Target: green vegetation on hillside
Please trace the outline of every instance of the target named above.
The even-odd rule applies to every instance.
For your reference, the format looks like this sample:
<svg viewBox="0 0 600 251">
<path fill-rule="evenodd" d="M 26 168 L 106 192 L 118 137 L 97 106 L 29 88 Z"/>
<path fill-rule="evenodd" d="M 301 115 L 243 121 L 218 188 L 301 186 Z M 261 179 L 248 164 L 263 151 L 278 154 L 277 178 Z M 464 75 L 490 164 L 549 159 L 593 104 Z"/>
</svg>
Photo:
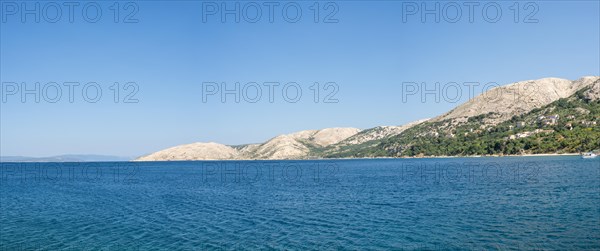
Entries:
<svg viewBox="0 0 600 251">
<path fill-rule="evenodd" d="M 568 98 L 561 99 L 543 107 L 535 109 L 527 113 L 495 125 L 486 122 L 486 119 L 494 118 L 496 114 L 492 113 L 472 117 L 465 120 L 448 120 L 437 122 L 427 122 L 411 128 L 399 135 L 379 141 L 361 145 L 349 146 L 325 155 L 325 157 L 390 157 L 413 156 L 457 156 L 480 155 L 502 155 L 556 153 L 574 153 L 590 151 L 600 149 L 600 100 L 588 100 L 583 94 L 585 89 Z"/>
</svg>

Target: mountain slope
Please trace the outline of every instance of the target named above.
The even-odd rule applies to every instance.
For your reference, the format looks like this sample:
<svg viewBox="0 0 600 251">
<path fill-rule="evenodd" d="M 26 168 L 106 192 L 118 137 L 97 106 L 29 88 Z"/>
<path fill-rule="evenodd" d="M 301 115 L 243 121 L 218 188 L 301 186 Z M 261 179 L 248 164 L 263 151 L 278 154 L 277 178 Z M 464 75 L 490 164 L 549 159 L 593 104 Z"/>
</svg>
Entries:
<svg viewBox="0 0 600 251">
<path fill-rule="evenodd" d="M 337 143 L 360 132 L 360 129 L 354 128 L 328 128 L 320 130 L 307 130 L 285 135 L 281 135 L 269 140 L 262 144 L 253 146 L 243 149 L 244 151 L 243 157 L 249 159 L 303 159 L 311 157 L 311 153 L 313 149 L 324 147 Z"/>
<path fill-rule="evenodd" d="M 195 143 L 177 146 L 156 152 L 136 159 L 138 161 L 162 161 L 185 160 L 215 160 L 238 159 L 238 151 L 232 147 L 216 143 Z"/>
<path fill-rule="evenodd" d="M 429 120 L 421 120 L 401 126 L 381 126 L 364 130 L 353 128 L 330 128 L 319 130 L 307 130 L 275 137 L 263 143 L 238 146 L 228 146 L 215 143 L 197 143 L 173 147 L 136 159 L 141 161 L 164 160 L 210 160 L 237 159 L 297 159 L 330 158 L 422 156 L 502 154 L 565 152 L 579 151 L 572 144 L 579 144 L 578 149 L 585 150 L 600 148 L 598 141 L 584 139 L 598 136 L 600 85 L 600 76 L 580 78 L 574 81 L 555 78 L 548 78 L 519 82 L 494 88 L 476 97 L 444 114 Z M 554 121 L 551 126 L 546 124 L 546 117 L 553 115 L 564 116 L 565 119 Z M 546 116 L 541 121 L 539 116 Z M 558 145 L 548 142 L 559 142 Z"/>
<path fill-rule="evenodd" d="M 380 126 L 364 130 L 338 143 L 325 148 L 320 151 L 320 156 L 341 156 L 362 149 L 369 149 L 375 147 L 383 140 L 400 134 L 406 130 L 412 127 L 427 121 L 429 119 L 423 119 L 400 126 Z"/>
<path fill-rule="evenodd" d="M 515 115 L 519 115 L 527 112 L 537 107 L 541 107 L 559 99 L 568 97 L 572 95 L 578 90 L 591 85 L 600 78 L 590 76 L 573 81 L 556 78 L 547 78 L 536 80 L 523 81 L 507 85 L 494 88 L 482 94 L 477 96 L 447 113 L 437 117 L 430 121 L 435 122 L 451 119 L 463 121 L 468 118 L 484 114 L 494 113 L 494 116 L 489 116 L 484 123 L 489 124 L 496 124 L 505 121 Z"/>
<path fill-rule="evenodd" d="M 248 159 L 305 159 L 311 157 L 311 153 L 312 149 L 328 146 L 339 142 L 359 132 L 361 129 L 353 128 L 327 128 L 320 130 L 307 130 L 279 136 L 273 138 L 262 144 L 252 144 L 233 147 L 215 143 L 196 143 L 172 147 L 149 155 L 138 158 L 137 161 L 178 160 L 205 160 Z"/>
<path fill-rule="evenodd" d="M 397 135 L 410 128 L 414 126 L 424 122 L 429 119 L 424 119 L 416 121 L 400 126 L 380 126 L 364 130 L 336 144 L 336 145 L 341 146 L 361 144 L 369 141 L 378 140 L 389 137 Z"/>
<path fill-rule="evenodd" d="M 591 151 L 600 149 L 600 107 L 600 81 L 595 81 L 593 85 L 585 87 L 567 98 L 562 98 L 542 107 L 535 108 L 526 113 L 514 116 L 510 119 L 496 125 L 486 125 L 484 121 L 497 115 L 491 113 L 470 117 L 465 121 L 454 124 L 448 122 L 449 120 L 426 122 L 409 129 L 397 136 L 382 141 L 375 146 L 367 149 L 360 148 L 347 154 L 333 154 L 324 157 L 391 157 L 414 156 L 457 156 L 480 155 L 505 155 L 551 153 L 573 153 Z"/>
</svg>

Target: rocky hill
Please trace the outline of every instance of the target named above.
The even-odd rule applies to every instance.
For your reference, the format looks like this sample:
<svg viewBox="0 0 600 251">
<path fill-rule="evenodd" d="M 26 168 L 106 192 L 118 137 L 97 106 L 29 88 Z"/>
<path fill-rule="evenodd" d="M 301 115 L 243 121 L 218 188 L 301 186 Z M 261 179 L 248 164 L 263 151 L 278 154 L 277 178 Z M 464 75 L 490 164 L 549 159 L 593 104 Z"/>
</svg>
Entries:
<svg viewBox="0 0 600 251">
<path fill-rule="evenodd" d="M 242 153 L 239 158 L 250 159 L 304 159 L 312 157 L 311 152 L 314 149 L 324 147 L 335 144 L 352 136 L 360 132 L 360 129 L 354 128 L 328 128 L 320 130 L 307 130 L 285 135 L 281 135 L 271 139 L 262 144 L 256 145 L 250 145 L 241 149 Z"/>
<path fill-rule="evenodd" d="M 494 116 L 489 116 L 484 123 L 493 125 L 507 120 L 516 115 L 524 114 L 535 108 L 543 106 L 562 98 L 568 97 L 572 95 L 577 91 L 585 87 L 590 86 L 600 78 L 595 77 L 587 76 L 574 81 L 556 78 L 547 78 L 536 80 L 523 81 L 491 89 L 484 93 L 477 96 L 447 113 L 430 120 L 435 122 L 452 119 L 459 121 L 464 121 L 468 118 L 484 114 L 494 113 Z"/>
<path fill-rule="evenodd" d="M 600 128 L 600 76 L 591 76 L 572 81 L 564 79 L 552 78 L 524 81 L 494 88 L 474 98 L 443 115 L 427 120 L 420 120 L 401 126 L 380 126 L 364 130 L 353 128 L 330 128 L 318 130 L 309 130 L 277 136 L 263 143 L 238 146 L 230 146 L 214 143 L 196 143 L 173 147 L 136 159 L 140 161 L 173 160 L 278 159 L 344 158 L 361 157 L 384 157 L 462 155 L 537 153 L 575 151 L 573 144 L 580 144 L 580 149 L 589 150 L 599 146 Z M 542 116 L 565 116 L 560 122 L 554 121 L 551 129 Z M 547 140 L 554 142 L 562 142 L 560 147 L 538 141 Z M 598 136 L 591 144 L 583 138 L 591 135 Z M 560 139 L 569 139 L 572 144 Z"/>
<path fill-rule="evenodd" d="M 237 159 L 239 154 L 237 150 L 232 147 L 221 144 L 211 142 L 209 143 L 195 143 L 177 146 L 156 152 L 136 159 L 138 161 L 164 161 L 187 160 L 216 160 Z"/>
<path fill-rule="evenodd" d="M 304 159 L 312 157 L 311 153 L 312 149 L 324 147 L 337 143 L 361 131 L 356 128 L 328 128 L 320 130 L 307 130 L 275 137 L 262 144 L 252 144 L 233 147 L 215 143 L 196 143 L 172 147 L 146 156 L 141 157 L 135 160 L 142 161 L 171 160 L 204 160 L 247 159 Z"/>
</svg>

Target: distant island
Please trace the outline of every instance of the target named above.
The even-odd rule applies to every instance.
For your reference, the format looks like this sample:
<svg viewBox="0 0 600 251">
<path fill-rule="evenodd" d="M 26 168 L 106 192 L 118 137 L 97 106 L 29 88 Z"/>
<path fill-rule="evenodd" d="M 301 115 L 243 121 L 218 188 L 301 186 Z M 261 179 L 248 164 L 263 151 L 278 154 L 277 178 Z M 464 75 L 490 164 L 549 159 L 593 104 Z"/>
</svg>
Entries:
<svg viewBox="0 0 600 251">
<path fill-rule="evenodd" d="M 364 130 L 353 128 L 329 128 L 318 130 L 307 130 L 275 137 L 263 143 L 232 146 L 215 143 L 196 143 L 177 146 L 137 158 L 136 161 L 207 160 L 276 159 L 366 158 L 385 157 L 484 156 L 490 156 L 544 154 L 566 154 L 600 150 L 600 76 L 587 76 L 574 81 L 556 78 L 546 78 L 537 80 L 523 81 L 491 89 L 448 112 L 438 117 L 416 121 L 402 126 L 381 126 Z"/>
</svg>

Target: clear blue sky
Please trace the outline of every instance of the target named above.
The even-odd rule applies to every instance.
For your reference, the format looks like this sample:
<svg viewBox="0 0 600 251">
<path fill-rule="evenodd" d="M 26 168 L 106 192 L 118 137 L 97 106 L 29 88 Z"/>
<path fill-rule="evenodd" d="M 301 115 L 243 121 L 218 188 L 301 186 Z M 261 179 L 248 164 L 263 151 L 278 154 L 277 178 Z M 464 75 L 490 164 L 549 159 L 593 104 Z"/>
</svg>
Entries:
<svg viewBox="0 0 600 251">
<path fill-rule="evenodd" d="M 115 24 L 110 2 L 101 2 L 102 15 L 97 23 L 86 22 L 81 15 L 82 6 L 75 7 L 73 23 L 69 22 L 67 7 L 62 6 L 62 17 L 54 24 L 46 21 L 55 17 L 54 6 L 44 6 L 49 2 L 39 2 L 47 12 L 37 24 L 32 14 L 22 23 L 21 13 L 11 14 L 14 6 L 4 6 L 2 13 L 0 48 L 2 83 L 25 83 L 32 88 L 34 84 L 81 82 L 70 104 L 65 87 L 58 103 L 35 103 L 31 94 L 24 104 L 18 95 L 8 95 L 1 104 L 0 143 L 2 155 L 44 156 L 62 154 L 104 154 L 126 156 L 137 156 L 179 144 L 211 141 L 229 144 L 262 142 L 276 135 L 300 130 L 333 127 L 350 127 L 367 128 L 379 125 L 397 125 L 442 114 L 460 103 L 424 101 L 417 97 L 402 98 L 402 82 L 426 82 L 432 89 L 435 82 L 470 82 L 507 84 L 515 81 L 552 77 L 575 79 L 587 75 L 600 75 L 600 7 L 598 1 L 553 1 L 537 2 L 536 24 L 522 22 L 535 8 L 520 5 L 519 22 L 514 22 L 513 2 L 499 2 L 503 14 L 497 23 L 486 22 L 482 16 L 482 4 L 475 8 L 473 23 L 469 22 L 467 6 L 462 6 L 462 16 L 457 23 L 449 23 L 442 16 L 437 24 L 431 14 L 423 24 L 418 14 L 407 16 L 403 23 L 403 5 L 398 1 L 363 1 L 337 2 L 336 23 L 322 23 L 323 19 L 334 9 L 321 3 L 318 24 L 313 21 L 312 2 L 299 2 L 303 12 L 297 23 L 286 22 L 280 13 L 283 3 L 275 8 L 274 22 L 270 23 L 264 6 L 261 20 L 251 24 L 242 18 L 237 24 L 230 15 L 224 24 L 217 15 L 207 16 L 204 23 L 202 1 L 150 1 L 137 3 L 136 23 L 121 22 L 134 8 L 124 9 L 125 2 L 120 2 L 119 22 Z M 202 82 L 225 82 L 232 87 L 234 83 L 298 82 L 304 94 L 298 103 L 284 102 L 279 88 L 271 104 L 265 93 L 257 103 L 227 101 L 223 104 L 217 96 L 209 96 L 206 103 L 202 101 Z M 334 82 L 339 86 L 338 103 L 314 103 L 310 87 L 314 82 Z M 135 82 L 140 88 L 135 97 L 140 103 L 114 103 L 109 87 L 115 82 Z M 89 103 L 82 99 L 81 87 L 88 82 L 97 82 L 104 93 L 99 103 Z M 254 16 L 252 6 L 248 6 L 249 19 Z M 455 15 L 449 5 L 447 19 Z M 468 99 L 464 90 L 461 102 Z M 129 92 L 121 90 L 121 99 Z M 321 90 L 321 99 L 329 92 Z M 32 9 L 36 2 L 27 2 Z M 228 2 L 231 9 L 235 2 Z"/>
</svg>

